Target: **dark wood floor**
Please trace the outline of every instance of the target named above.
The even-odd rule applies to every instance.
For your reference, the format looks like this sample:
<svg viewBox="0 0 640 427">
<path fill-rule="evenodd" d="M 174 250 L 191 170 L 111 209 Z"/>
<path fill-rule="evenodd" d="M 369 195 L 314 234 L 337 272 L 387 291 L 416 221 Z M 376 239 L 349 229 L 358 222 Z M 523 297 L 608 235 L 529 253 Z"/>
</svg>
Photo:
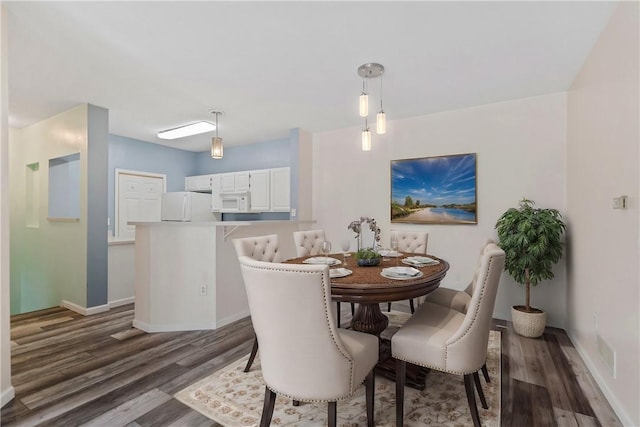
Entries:
<svg viewBox="0 0 640 427">
<path fill-rule="evenodd" d="M 12 317 L 12 382 L 16 390 L 16 398 L 2 409 L 0 421 L 3 426 L 20 425 L 73 426 L 85 424 L 108 426 L 218 426 L 214 422 L 172 398 L 173 394 L 249 352 L 253 337 L 250 319 L 244 319 L 214 331 L 200 331 L 147 334 L 132 328 L 133 305 L 117 308 L 105 313 L 85 317 L 62 308 L 54 308 Z M 564 332 L 550 327 L 541 339 L 529 339 L 518 336 L 512 330 L 509 322 L 495 321 L 494 328 L 502 332 L 502 370 L 501 425 L 506 426 L 616 426 L 620 424 Z"/>
</svg>

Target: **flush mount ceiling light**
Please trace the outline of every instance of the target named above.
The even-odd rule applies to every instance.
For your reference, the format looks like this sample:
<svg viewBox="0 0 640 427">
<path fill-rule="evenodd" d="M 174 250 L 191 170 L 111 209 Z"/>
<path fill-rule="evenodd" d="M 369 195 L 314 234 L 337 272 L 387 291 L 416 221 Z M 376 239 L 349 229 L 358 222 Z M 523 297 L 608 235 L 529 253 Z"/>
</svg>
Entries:
<svg viewBox="0 0 640 427">
<path fill-rule="evenodd" d="M 365 118 L 365 124 L 362 133 L 362 151 L 369 151 L 371 148 L 371 133 L 368 126 L 368 111 L 369 113 L 368 103 L 367 80 L 380 77 L 380 109 L 376 116 L 376 134 L 382 134 L 386 133 L 386 116 L 382 106 L 382 76 L 384 72 L 384 66 L 378 63 L 368 63 L 360 66 L 357 71 L 359 76 L 363 78 L 363 88 L 359 98 L 359 115 Z"/>
<path fill-rule="evenodd" d="M 182 126 L 171 129 L 158 132 L 157 136 L 162 139 L 166 139 L 170 140 L 194 135 L 212 131 L 216 129 L 215 125 L 209 122 L 205 121 L 200 121 Z"/>
<path fill-rule="evenodd" d="M 223 142 L 222 138 L 218 137 L 218 117 L 224 113 L 220 111 L 211 111 L 211 113 L 215 115 L 215 127 L 216 135 L 212 138 L 211 147 L 211 157 L 214 159 L 221 159 L 223 156 Z"/>
</svg>

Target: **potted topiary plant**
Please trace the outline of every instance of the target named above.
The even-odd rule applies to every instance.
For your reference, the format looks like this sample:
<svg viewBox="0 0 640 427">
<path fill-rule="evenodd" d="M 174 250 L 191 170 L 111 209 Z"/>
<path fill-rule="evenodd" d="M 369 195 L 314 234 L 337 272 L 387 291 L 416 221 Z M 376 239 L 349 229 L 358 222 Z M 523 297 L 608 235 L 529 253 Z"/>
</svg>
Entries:
<svg viewBox="0 0 640 427">
<path fill-rule="evenodd" d="M 519 208 L 510 208 L 499 218 L 495 226 L 499 239 L 499 245 L 506 252 L 505 269 L 518 283 L 524 284 L 526 294 L 524 306 L 520 305 L 512 306 L 512 318 L 514 329 L 518 334 L 528 337 L 538 337 L 543 334 L 546 322 L 546 312 L 530 306 L 530 287 L 535 286 L 541 281 L 553 278 L 552 268 L 561 258 L 563 251 L 561 237 L 566 227 L 558 210 L 534 208 L 534 201 L 524 199 L 519 202 Z"/>
</svg>

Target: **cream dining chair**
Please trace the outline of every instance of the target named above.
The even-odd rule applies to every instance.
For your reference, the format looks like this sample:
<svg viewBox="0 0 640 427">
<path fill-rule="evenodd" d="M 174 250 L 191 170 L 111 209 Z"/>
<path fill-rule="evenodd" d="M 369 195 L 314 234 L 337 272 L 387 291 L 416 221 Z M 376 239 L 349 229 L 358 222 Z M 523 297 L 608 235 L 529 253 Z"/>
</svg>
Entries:
<svg viewBox="0 0 640 427">
<path fill-rule="evenodd" d="M 259 344 L 263 379 L 266 385 L 263 411 L 260 426 L 269 426 L 272 417 L 277 393 L 300 402 L 328 402 L 328 426 L 336 426 L 336 402 L 351 397 L 365 380 L 367 426 L 374 426 L 374 401 L 375 379 L 373 369 L 378 360 L 379 345 L 377 336 L 336 327 L 331 309 L 331 287 L 328 265 L 283 264 L 258 261 L 242 255 L 239 260 L 248 298 L 250 312 Z"/>
<path fill-rule="evenodd" d="M 432 303 L 455 310 L 464 314 L 467 312 L 478 276 L 483 254 L 488 250 L 496 243 L 492 240 L 488 240 L 482 248 L 476 265 L 473 277 L 467 287 L 463 290 L 459 290 L 443 287 L 439 287 L 424 298 L 425 302 Z M 490 382 L 490 378 L 485 364 L 481 369 L 486 382 Z"/>
<path fill-rule="evenodd" d="M 270 262 L 278 262 L 282 260 L 278 247 L 278 236 L 274 234 L 270 235 L 234 239 L 233 243 L 238 257 L 246 256 L 256 260 Z M 258 339 L 254 338 L 252 350 L 246 366 L 243 372 L 248 372 L 255 359 L 258 349 Z"/>
<path fill-rule="evenodd" d="M 428 232 L 390 230 L 390 239 L 396 238 L 398 242 L 398 251 L 400 252 L 426 255 L 427 251 Z M 415 308 L 413 299 L 409 299 L 411 313 L 415 313 Z M 390 312 L 392 303 L 388 302 L 388 312 Z"/>
<path fill-rule="evenodd" d="M 406 368 L 406 362 L 452 374 L 464 375 L 464 384 L 474 426 L 479 427 L 480 423 L 475 397 L 474 382 L 480 396 L 483 407 L 487 407 L 479 382 L 478 371 L 485 362 L 491 321 L 498 287 L 505 260 L 505 252 L 493 243 L 486 247 L 482 256 L 479 271 L 466 314 L 446 307 L 428 302 L 422 303 L 416 312 L 391 338 L 392 355 L 396 360 L 396 427 L 403 427 L 404 391 Z"/>
<path fill-rule="evenodd" d="M 322 244 L 326 239 L 324 230 L 320 229 L 316 229 L 314 230 L 294 231 L 293 236 L 297 257 L 311 256 L 320 254 L 322 250 Z M 340 327 L 340 301 L 336 302 L 337 311 L 338 327 Z M 351 314 L 354 315 L 355 311 L 355 307 L 354 303 L 351 303 Z"/>
</svg>

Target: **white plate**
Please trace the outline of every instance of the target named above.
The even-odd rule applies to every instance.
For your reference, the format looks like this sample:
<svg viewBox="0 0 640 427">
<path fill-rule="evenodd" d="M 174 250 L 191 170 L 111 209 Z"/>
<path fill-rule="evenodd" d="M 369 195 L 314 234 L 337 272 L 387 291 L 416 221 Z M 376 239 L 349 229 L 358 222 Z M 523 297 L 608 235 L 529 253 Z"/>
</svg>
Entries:
<svg viewBox="0 0 640 427">
<path fill-rule="evenodd" d="M 344 268 L 332 268 L 334 269 L 330 269 L 330 277 L 332 278 L 336 278 L 345 277 L 352 274 L 352 271 L 348 269 Z"/>
<path fill-rule="evenodd" d="M 387 249 L 382 249 L 378 251 L 382 257 L 400 257 L 402 254 L 400 252 L 394 251 Z"/>
<path fill-rule="evenodd" d="M 310 264 L 335 265 L 341 264 L 341 261 L 337 259 L 329 257 L 313 257 L 307 259 L 303 261 L 303 263 Z"/>
<path fill-rule="evenodd" d="M 430 265 L 434 265 L 439 264 L 439 261 L 429 257 L 421 256 L 411 256 L 413 257 L 408 257 L 402 260 L 403 263 L 409 265 L 416 266 L 420 267 Z"/>
<path fill-rule="evenodd" d="M 423 274 L 422 272 L 414 268 L 410 267 L 390 267 L 382 269 L 381 275 L 384 277 L 396 279 L 407 280 L 414 279 L 422 276 Z"/>
</svg>

